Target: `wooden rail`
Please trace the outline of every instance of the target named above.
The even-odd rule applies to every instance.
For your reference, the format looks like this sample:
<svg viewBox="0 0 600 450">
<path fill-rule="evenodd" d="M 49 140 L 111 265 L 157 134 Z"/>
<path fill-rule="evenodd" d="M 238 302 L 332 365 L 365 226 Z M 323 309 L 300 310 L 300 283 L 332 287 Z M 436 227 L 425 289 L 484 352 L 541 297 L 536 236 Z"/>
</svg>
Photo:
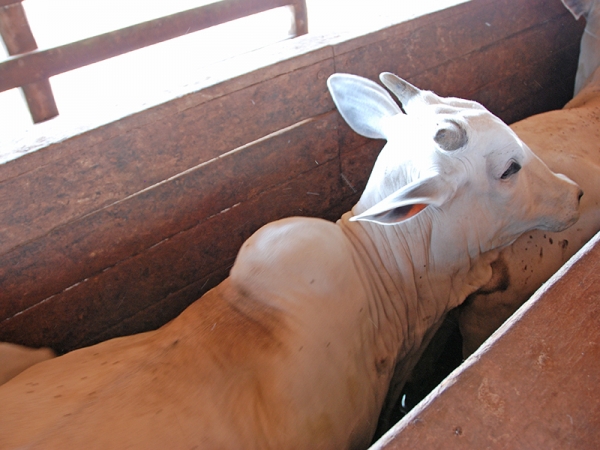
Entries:
<svg viewBox="0 0 600 450">
<path fill-rule="evenodd" d="M 11 56 L 0 64 L 0 92 L 19 87 L 24 89 L 32 117 L 36 123 L 51 118 L 58 114 L 52 95 L 48 79 L 53 76 L 135 50 L 220 24 L 279 7 L 290 6 L 294 8 L 296 35 L 307 34 L 307 13 L 305 0 L 224 0 L 78 41 L 49 49 L 38 50 L 29 26 L 20 0 L 0 0 L 0 33 L 6 44 Z"/>
<path fill-rule="evenodd" d="M 15 0 L 1 0 L 0 5 L 0 34 L 10 55 L 16 55 L 23 54 L 34 51 L 38 48 L 30 28 L 21 2 L 16 3 Z M 24 82 L 19 85 L 23 90 L 28 107 L 34 123 L 38 123 L 49 119 L 58 115 L 58 111 L 48 78 L 40 78 L 32 82 Z"/>
</svg>

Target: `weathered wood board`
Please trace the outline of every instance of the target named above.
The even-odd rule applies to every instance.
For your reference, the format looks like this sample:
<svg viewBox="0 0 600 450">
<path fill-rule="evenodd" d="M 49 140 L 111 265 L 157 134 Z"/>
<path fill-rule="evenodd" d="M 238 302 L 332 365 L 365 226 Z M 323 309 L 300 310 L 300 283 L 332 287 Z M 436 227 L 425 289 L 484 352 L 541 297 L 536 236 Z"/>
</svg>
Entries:
<svg viewBox="0 0 600 450">
<path fill-rule="evenodd" d="M 477 351 L 424 400 L 373 446 L 373 450 L 419 449 L 596 449 L 600 440 L 600 404 L 597 393 L 600 380 L 600 233 L 584 247 Z"/>
<path fill-rule="evenodd" d="M 108 124 L 50 142 L 42 149 L 0 166 L 0 339 L 32 346 L 48 345 L 62 352 L 116 336 L 152 329 L 166 322 L 226 276 L 241 242 L 264 223 L 290 215 L 311 215 L 334 220 L 357 200 L 383 142 L 364 139 L 351 132 L 338 116 L 326 88 L 326 80 L 333 72 L 350 72 L 376 79 L 380 72 L 391 71 L 426 89 L 479 100 L 508 123 L 548 109 L 560 108 L 571 96 L 582 24 L 574 21 L 559 0 L 476 0 L 359 36 L 301 37 L 260 52 L 254 58 L 240 57 L 245 73 L 229 77 L 221 73 L 214 84 Z"/>
</svg>

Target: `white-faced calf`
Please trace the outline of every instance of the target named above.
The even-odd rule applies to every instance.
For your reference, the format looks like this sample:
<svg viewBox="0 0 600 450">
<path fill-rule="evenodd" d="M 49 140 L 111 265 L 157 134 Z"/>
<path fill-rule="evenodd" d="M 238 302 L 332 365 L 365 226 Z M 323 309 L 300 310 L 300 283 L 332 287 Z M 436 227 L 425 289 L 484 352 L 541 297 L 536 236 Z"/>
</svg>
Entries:
<svg viewBox="0 0 600 450">
<path fill-rule="evenodd" d="M 566 178 L 552 173 L 510 129 L 479 104 L 422 91 L 391 74 L 382 74 L 382 81 L 402 102 L 406 115 L 387 92 L 376 83 L 356 76 L 337 74 L 328 80 L 337 108 L 355 131 L 369 137 L 387 139 L 360 202 L 336 223 L 299 217 L 272 222 L 255 233 L 241 248 L 229 278 L 186 309 L 180 316 L 156 331 L 108 341 L 36 365 L 0 387 L 0 448 L 197 448 L 360 449 L 369 445 L 389 390 L 392 399 L 447 311 L 489 280 L 498 249 L 513 242 L 521 233 L 537 228 L 560 231 L 577 221 L 580 187 Z"/>
</svg>

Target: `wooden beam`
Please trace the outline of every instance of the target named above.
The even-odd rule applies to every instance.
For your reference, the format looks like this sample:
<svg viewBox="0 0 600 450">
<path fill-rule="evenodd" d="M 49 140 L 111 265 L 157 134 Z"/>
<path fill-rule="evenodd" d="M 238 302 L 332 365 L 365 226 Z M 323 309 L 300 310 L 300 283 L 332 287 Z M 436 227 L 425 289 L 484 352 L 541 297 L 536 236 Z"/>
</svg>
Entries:
<svg viewBox="0 0 600 450">
<path fill-rule="evenodd" d="M 50 77 L 135 50 L 213 26 L 279 7 L 290 5 L 291 0 L 223 0 L 217 2 L 142 23 L 108 33 L 49 49 L 32 51 L 26 54 L 12 57 L 0 64 L 0 92 L 27 84 L 33 83 Z M 300 16 L 302 11 L 298 8 Z"/>
<path fill-rule="evenodd" d="M 495 44 L 501 47 L 505 40 L 521 33 L 532 27 L 540 27 L 551 19 L 559 18 L 577 28 L 576 23 L 559 0 L 478 0 L 463 3 L 407 22 L 400 23 L 388 29 L 336 45 L 336 67 L 339 72 L 353 73 L 376 80 L 382 69 L 395 73 L 407 79 L 445 63 L 461 58 Z M 479 67 L 463 67 L 467 70 L 486 69 Z M 445 86 L 454 86 L 450 83 Z"/>
<path fill-rule="evenodd" d="M 0 289 L 3 293 L 0 305 L 0 322 L 46 299 L 59 294 L 82 280 L 113 266 L 205 221 L 210 217 L 312 170 L 338 158 L 338 148 L 335 133 L 331 133 L 337 120 L 337 113 L 333 113 L 308 121 L 203 164 L 131 197 L 75 219 L 66 226 L 57 227 L 37 240 L 18 247 L 0 256 Z M 204 269 L 195 268 L 199 276 L 210 273 L 218 262 L 213 261 Z M 332 201 L 324 195 L 317 195 L 324 205 Z M 267 212 L 260 208 L 255 214 L 267 216 Z M 312 193 L 319 193 L 319 186 L 313 186 Z M 65 176 L 76 178 L 78 173 L 69 173 Z M 33 216 L 29 219 L 34 223 L 39 219 Z M 47 186 L 52 190 L 53 182 Z"/>
<path fill-rule="evenodd" d="M 521 118 L 552 109 L 559 109 L 572 98 L 572 89 L 579 52 L 579 38 L 583 30 L 573 22 L 566 22 L 565 18 L 571 21 L 571 17 L 567 13 L 530 27 L 499 41 L 445 62 L 411 77 L 411 82 L 440 94 L 472 99 L 480 102 L 492 112 L 508 123 L 515 121 L 515 113 Z M 566 88 L 558 91 L 549 91 L 549 89 L 560 84 Z M 529 100 L 529 104 L 523 103 L 520 108 L 513 107 L 525 99 Z"/>
<path fill-rule="evenodd" d="M 114 125 L 118 133 L 103 141 L 76 139 L 71 143 L 77 150 L 62 158 L 0 184 L 0 255 L 5 254 L 17 242 L 30 242 L 65 223 L 87 215 L 226 153 L 309 118 L 317 116 L 333 109 L 333 104 L 324 84 L 314 82 L 333 72 L 333 61 L 327 60 L 256 84 L 198 106 L 158 117 L 151 121 L 130 128 L 123 128 L 128 122 L 124 120 Z M 0 258 L 0 278 L 3 265 Z"/>
<path fill-rule="evenodd" d="M 291 0 L 293 5 L 294 10 L 295 26 L 295 31 L 297 36 L 304 35 L 308 33 L 308 17 L 306 4 L 306 0 Z"/>
<path fill-rule="evenodd" d="M 41 302 L 0 322 L 0 341 L 19 342 L 35 347 L 45 343 L 60 351 L 72 350 L 88 340 L 169 296 L 210 275 L 226 261 L 231 261 L 246 238 L 266 222 L 295 215 L 318 216 L 325 210 L 333 207 L 349 192 L 339 177 L 339 162 L 335 159 L 317 166 L 312 170 L 251 198 L 204 221 L 195 226 L 114 265 L 55 295 L 48 301 Z M 129 333 L 144 331 L 145 318 L 141 316 Z M 160 320 L 164 323 L 173 318 L 163 315 Z M 194 302 L 195 298 L 187 298 L 188 303 Z"/>
<path fill-rule="evenodd" d="M 37 45 L 28 23 L 22 3 L 14 3 L 7 6 L 0 5 L 0 34 L 10 55 L 18 55 L 33 51 L 37 49 Z M 48 78 L 43 78 L 33 82 L 21 85 L 31 115 L 34 123 L 39 123 L 50 119 L 58 115 L 58 109 L 51 88 Z"/>
</svg>

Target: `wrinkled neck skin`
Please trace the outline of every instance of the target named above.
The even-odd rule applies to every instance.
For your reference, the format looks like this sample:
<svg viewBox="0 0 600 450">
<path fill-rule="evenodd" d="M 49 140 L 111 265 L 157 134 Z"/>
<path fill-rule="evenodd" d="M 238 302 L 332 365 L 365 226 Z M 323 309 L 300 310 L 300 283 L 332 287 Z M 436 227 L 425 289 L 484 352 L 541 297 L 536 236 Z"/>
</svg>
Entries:
<svg viewBox="0 0 600 450">
<path fill-rule="evenodd" d="M 377 347 L 377 353 L 390 355 L 395 361 L 395 372 L 390 374 L 390 389 L 382 411 L 382 426 L 392 425 L 385 423 L 404 385 L 422 353 L 441 324 L 447 312 L 462 303 L 466 297 L 488 282 L 492 275 L 491 264 L 497 257 L 498 252 L 494 250 L 483 253 L 477 244 L 468 241 L 468 233 L 458 234 L 449 242 L 438 238 L 440 225 L 431 206 L 414 217 L 394 226 L 386 226 L 365 222 L 350 222 L 349 218 L 368 208 L 371 202 L 378 199 L 362 199 L 350 212 L 346 213 L 338 222 L 364 263 L 373 296 L 369 300 L 369 310 L 377 335 L 371 338 Z"/>
<path fill-rule="evenodd" d="M 466 297 L 491 279 L 490 265 L 497 257 L 497 251 L 491 251 L 481 255 L 478 248 L 470 251 L 459 235 L 451 242 L 436 242 L 436 228 L 426 210 L 405 222 L 391 227 L 365 222 L 349 222 L 349 218 L 354 215 L 354 210 L 342 216 L 338 223 L 358 253 L 368 257 L 367 270 L 371 282 L 381 287 L 376 298 L 371 299 L 372 318 L 381 330 L 386 330 L 393 334 L 395 330 L 401 335 L 389 338 L 397 345 L 400 359 L 412 348 L 419 345 L 420 333 L 443 318 L 448 311 L 462 303 Z"/>
<path fill-rule="evenodd" d="M 487 282 L 491 276 L 490 264 L 497 258 L 498 250 L 491 250 L 511 243 L 496 241 L 493 236 L 479 236 L 477 226 L 472 226 L 473 218 L 466 216 L 461 219 L 448 220 L 438 208 L 429 206 L 416 216 L 395 225 L 380 225 L 364 221 L 356 222 L 349 222 L 350 217 L 361 213 L 386 197 L 385 190 L 367 189 L 363 196 L 350 212 L 345 214 L 339 222 L 343 229 L 355 239 L 362 242 L 369 242 L 376 254 L 368 256 L 379 260 L 378 270 L 384 269 L 393 284 L 393 289 L 405 299 L 421 300 L 412 311 L 419 311 L 420 318 L 429 317 L 440 319 L 449 310 L 461 304 L 467 296 Z M 389 191 L 396 190 L 398 186 L 392 186 Z M 486 248 L 481 244 L 486 242 L 490 243 Z M 410 174 L 405 174 L 406 179 L 410 178 Z M 400 185 L 407 184 L 401 180 Z"/>
</svg>

